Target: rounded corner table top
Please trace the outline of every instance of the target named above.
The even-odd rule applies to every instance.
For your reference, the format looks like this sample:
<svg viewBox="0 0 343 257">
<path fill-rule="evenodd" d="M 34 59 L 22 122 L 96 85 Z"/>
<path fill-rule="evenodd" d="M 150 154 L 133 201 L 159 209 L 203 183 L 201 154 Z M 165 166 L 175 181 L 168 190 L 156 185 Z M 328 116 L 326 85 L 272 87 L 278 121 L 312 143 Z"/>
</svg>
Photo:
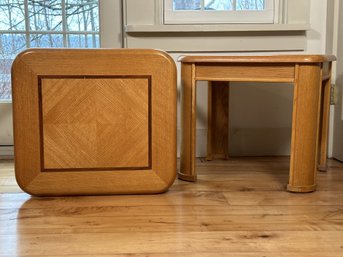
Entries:
<svg viewBox="0 0 343 257">
<path fill-rule="evenodd" d="M 177 60 L 183 63 L 318 63 L 335 61 L 336 57 L 333 55 L 274 55 L 252 56 L 213 56 L 215 55 L 207 56 L 194 56 L 188 55 L 186 56 L 182 56 Z"/>
<path fill-rule="evenodd" d="M 160 193 L 166 191 L 174 182 L 176 175 L 176 66 L 172 58 L 165 52 L 154 50 L 118 49 L 29 49 L 18 55 L 12 66 L 12 82 L 15 155 L 15 173 L 18 184 L 27 193 L 40 196 L 125 194 Z"/>
<path fill-rule="evenodd" d="M 182 119 L 183 123 L 182 130 L 182 139 L 179 178 L 190 181 L 196 181 L 195 153 L 196 139 L 196 81 L 225 82 L 261 82 L 294 83 L 292 124 L 291 155 L 288 190 L 295 192 L 307 192 L 314 191 L 316 187 L 317 149 L 320 142 L 320 153 L 321 165 L 326 163 L 323 160 L 325 152 L 326 141 L 325 137 L 327 121 L 331 74 L 331 62 L 337 59 L 332 55 L 277 55 L 243 56 L 219 56 L 213 55 L 203 56 L 187 55 L 179 58 L 182 68 L 181 74 L 182 88 Z M 319 120 L 323 124 L 319 133 Z M 220 131 L 218 138 L 224 138 Z M 217 84 L 213 88 L 221 89 Z M 211 97 L 219 95 L 215 92 Z"/>
</svg>

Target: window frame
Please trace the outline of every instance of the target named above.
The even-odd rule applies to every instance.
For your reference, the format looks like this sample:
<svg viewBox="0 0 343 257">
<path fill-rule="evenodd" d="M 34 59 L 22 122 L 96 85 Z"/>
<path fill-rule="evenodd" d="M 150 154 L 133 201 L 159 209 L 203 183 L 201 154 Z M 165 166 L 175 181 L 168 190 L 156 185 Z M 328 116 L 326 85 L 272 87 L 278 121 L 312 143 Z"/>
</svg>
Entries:
<svg viewBox="0 0 343 257">
<path fill-rule="evenodd" d="M 94 40 L 95 40 L 94 36 L 99 36 L 98 43 L 98 49 L 100 46 L 100 11 L 99 12 L 99 31 L 84 30 L 86 31 L 78 31 L 68 30 L 67 26 L 66 0 L 61 0 L 61 13 L 62 21 L 60 30 L 30 30 L 30 20 L 28 6 L 28 0 L 24 0 L 24 7 L 25 29 L 19 30 L 14 29 L 8 30 L 0 30 L 0 34 L 25 35 L 26 39 L 26 43 L 25 48 L 29 48 L 32 47 L 31 36 L 36 35 L 62 35 L 62 42 L 63 46 L 57 46 L 62 47 L 69 48 L 70 46 L 68 42 L 68 35 L 81 35 L 87 37 L 90 35 L 93 37 L 93 44 L 96 44 Z M 98 10 L 100 10 L 100 2 L 99 0 L 98 5 Z M 85 44 L 87 45 L 87 40 L 85 40 Z"/>
<path fill-rule="evenodd" d="M 29 0 L 23 0 L 23 15 L 22 15 L 24 27 L 23 28 L 17 29 L 13 27 L 7 30 L 0 30 L 0 34 L 9 36 L 15 44 L 21 45 L 6 54 L 6 50 L 4 51 L 5 55 L 0 57 L 3 60 L 13 60 L 18 53 L 25 49 L 34 47 L 71 48 L 100 48 L 100 16 L 99 12 L 100 6 L 100 1 L 96 4 L 92 4 L 96 9 L 97 15 L 95 14 L 96 23 L 97 25 L 95 30 L 90 30 L 86 28 L 83 30 L 76 30 L 68 29 L 67 21 L 68 17 L 66 8 L 67 8 L 66 0 L 60 0 L 61 14 L 60 13 L 61 20 L 57 20 L 60 24 L 60 29 L 55 30 L 51 29 L 46 29 L 38 30 L 37 27 L 32 29 L 30 24 L 32 17 L 30 13 L 29 6 L 30 5 Z M 5 94 L 5 99 L 1 94 L 0 97 L 0 101 L 11 101 L 11 97 L 7 98 L 9 94 Z M 72 37 L 76 37 L 79 38 L 77 45 L 73 44 Z M 3 77 L 8 77 L 8 81 L 10 81 L 10 74 L 0 74 Z M 36 14 L 41 15 L 40 10 Z M 42 42 L 45 46 L 39 46 Z"/>
<path fill-rule="evenodd" d="M 122 1 L 103 1 L 99 0 L 99 24 L 100 48 L 123 48 L 122 31 Z M 14 155 L 13 144 L 12 112 L 12 99 L 0 99 L 0 143 L 0 159 L 4 156 L 8 156 L 12 157 Z M 6 31 L 0 31 L 1 33 Z"/>
<path fill-rule="evenodd" d="M 219 11 L 197 10 L 181 10 L 173 11 L 173 0 L 163 0 L 163 22 L 165 25 L 176 24 L 218 24 L 247 23 L 251 23 L 272 24 L 277 22 L 278 16 L 278 4 L 279 0 L 266 0 L 265 8 L 264 10 L 256 11 L 249 10 L 245 11 L 240 10 L 228 11 Z"/>
</svg>

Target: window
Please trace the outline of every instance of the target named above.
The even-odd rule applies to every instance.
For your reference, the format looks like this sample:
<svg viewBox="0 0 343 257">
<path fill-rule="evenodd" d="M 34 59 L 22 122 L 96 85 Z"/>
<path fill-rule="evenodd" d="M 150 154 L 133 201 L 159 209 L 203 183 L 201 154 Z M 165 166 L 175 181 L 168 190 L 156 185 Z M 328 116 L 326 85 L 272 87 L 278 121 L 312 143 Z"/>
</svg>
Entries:
<svg viewBox="0 0 343 257">
<path fill-rule="evenodd" d="M 164 24 L 191 24 L 221 23 L 274 23 L 275 18 L 274 12 L 275 0 L 164 0 Z"/>
<path fill-rule="evenodd" d="M 13 60 L 18 53 L 27 48 L 32 47 L 50 47 L 95 48 L 99 47 L 99 9 L 97 0 L 0 0 L 0 100 L 10 100 L 11 96 L 10 83 L 10 71 Z"/>
</svg>

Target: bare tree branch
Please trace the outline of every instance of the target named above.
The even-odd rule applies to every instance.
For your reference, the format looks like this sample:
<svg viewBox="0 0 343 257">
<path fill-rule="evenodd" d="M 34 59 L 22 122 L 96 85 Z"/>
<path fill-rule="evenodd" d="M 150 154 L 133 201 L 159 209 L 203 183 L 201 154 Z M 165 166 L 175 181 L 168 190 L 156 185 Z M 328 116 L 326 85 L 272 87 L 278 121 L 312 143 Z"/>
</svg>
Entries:
<svg viewBox="0 0 343 257">
<path fill-rule="evenodd" d="M 84 36 L 85 44 L 87 44 L 87 29 L 91 31 L 95 31 L 99 28 L 94 24 L 98 24 L 98 0 L 76 0 L 70 1 L 64 6 L 65 10 L 62 12 L 62 7 L 61 0 L 28 0 L 28 7 L 26 10 L 23 0 L 0 0 L 0 30 L 8 30 L 8 33 L 0 33 L 0 98 L 10 98 L 10 69 L 13 57 L 21 50 L 28 46 L 25 39 L 26 35 L 21 32 L 26 30 L 30 36 L 29 42 L 35 46 L 46 46 L 53 47 L 58 45 L 63 46 L 63 40 L 61 40 L 61 34 L 68 34 L 68 45 L 73 44 L 81 46 L 81 42 L 75 41 L 81 39 L 81 34 L 74 36 L 71 35 L 73 30 L 78 31 L 85 31 Z M 62 25 L 65 20 L 67 25 L 66 31 L 62 29 Z M 89 44 L 95 46 L 97 42 L 93 39 Z M 25 17 L 29 19 L 29 27 L 27 27 Z M 51 33 L 51 31 L 56 31 L 56 35 Z M 61 13 L 66 14 L 63 18 Z M 38 35 L 37 31 L 42 31 Z M 50 30 L 50 34 L 45 32 Z"/>
</svg>

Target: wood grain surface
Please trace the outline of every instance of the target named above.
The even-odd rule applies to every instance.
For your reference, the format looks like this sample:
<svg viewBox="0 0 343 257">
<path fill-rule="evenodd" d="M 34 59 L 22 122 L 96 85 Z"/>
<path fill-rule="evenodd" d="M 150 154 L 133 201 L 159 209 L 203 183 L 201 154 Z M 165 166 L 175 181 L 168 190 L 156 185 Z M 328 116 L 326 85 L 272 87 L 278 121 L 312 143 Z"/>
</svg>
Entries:
<svg viewBox="0 0 343 257">
<path fill-rule="evenodd" d="M 241 64 L 241 63 L 235 64 L 227 63 L 222 65 L 219 61 L 217 64 L 213 63 L 206 63 L 205 65 L 199 64 L 196 66 L 195 73 L 195 80 L 221 81 L 236 82 L 242 81 L 247 82 L 279 82 L 292 83 L 294 80 L 294 65 L 289 65 L 285 64 L 281 65 L 277 63 L 265 64 L 253 63 L 249 64 L 245 63 Z"/>
<path fill-rule="evenodd" d="M 242 157 L 208 162 L 203 159 L 197 159 L 198 173 L 198 183 L 190 183 L 179 180 L 175 181 L 168 193 L 156 195 L 142 195 L 35 198 L 23 193 L 15 184 L 13 161 L 0 161 L 0 256 L 165 256 L 224 256 L 237 257 L 270 256 L 293 257 L 339 257 L 343 255 L 343 205 L 342 200 L 343 164 L 329 159 L 327 173 L 318 173 L 318 190 L 311 194 L 291 194 L 284 191 L 284 186 L 287 180 L 290 159 L 286 157 Z"/>
<path fill-rule="evenodd" d="M 211 160 L 215 158 L 220 158 L 227 159 L 229 155 L 228 135 L 229 125 L 229 112 L 228 108 L 229 104 L 229 83 L 227 82 L 210 81 L 208 84 L 208 121 L 207 144 L 207 154 L 206 159 Z"/>
<path fill-rule="evenodd" d="M 316 170 L 317 170 L 319 130 L 320 110 L 320 105 L 321 87 L 322 83 L 321 78 L 321 66 L 317 64 L 315 65 L 296 65 L 296 71 L 294 87 L 292 122 L 291 156 L 290 165 L 290 175 L 287 189 L 294 192 L 310 192 L 315 190 L 316 186 Z"/>
<path fill-rule="evenodd" d="M 41 82 L 43 141 L 44 170 L 57 170 L 75 168 L 110 168 L 114 169 L 127 168 L 149 168 L 151 164 L 149 158 L 151 146 L 149 140 L 150 135 L 149 130 L 149 98 L 150 92 L 149 78 L 89 78 L 43 78 Z"/>
<path fill-rule="evenodd" d="M 196 168 L 194 164 L 196 140 L 196 123 L 196 82 L 204 80 L 214 83 L 235 81 L 242 82 L 294 82 L 294 88 L 292 122 L 292 137 L 291 141 L 289 182 L 286 190 L 292 192 L 311 192 L 316 190 L 316 169 L 325 170 L 327 154 L 327 145 L 329 98 L 329 86 L 331 75 L 331 62 L 336 60 L 335 56 L 329 55 L 267 55 L 265 56 L 184 56 L 178 59 L 181 63 L 182 120 L 181 133 L 182 144 L 180 153 L 181 165 L 178 174 L 180 179 L 194 182 L 197 178 Z M 212 133 L 212 126 L 216 126 L 212 121 L 214 104 L 221 104 L 212 99 L 212 92 L 209 90 L 209 114 L 209 136 L 208 159 L 212 159 L 211 154 L 212 143 L 215 137 L 222 138 L 226 141 L 226 125 L 222 125 L 223 129 Z M 225 114 L 220 119 L 225 124 L 228 119 Z M 227 108 L 223 105 L 220 109 Z"/>
<path fill-rule="evenodd" d="M 330 62 L 335 61 L 336 57 L 333 55 L 282 55 L 254 56 L 239 56 L 241 55 L 233 56 L 192 56 L 186 55 L 188 56 L 182 56 L 177 60 L 186 63 L 206 63 L 211 62 L 215 63 L 219 62 L 244 63 L 292 63 L 301 63 L 305 64 L 307 63 Z"/>
<path fill-rule="evenodd" d="M 320 103 L 320 112 L 319 131 L 318 154 L 318 169 L 322 171 L 326 171 L 327 167 L 328 145 L 329 126 L 330 112 L 330 108 L 331 86 L 331 76 L 330 76 L 332 68 L 332 63 L 323 66 L 322 75 L 322 87 Z"/>
<path fill-rule="evenodd" d="M 17 56 L 13 64 L 12 74 L 15 165 L 17 180 L 22 189 L 30 194 L 42 196 L 71 195 L 91 195 L 141 193 L 160 193 L 166 191 L 173 182 L 176 175 L 176 67 L 172 58 L 164 52 L 155 50 L 115 49 L 28 49 Z"/>
</svg>

